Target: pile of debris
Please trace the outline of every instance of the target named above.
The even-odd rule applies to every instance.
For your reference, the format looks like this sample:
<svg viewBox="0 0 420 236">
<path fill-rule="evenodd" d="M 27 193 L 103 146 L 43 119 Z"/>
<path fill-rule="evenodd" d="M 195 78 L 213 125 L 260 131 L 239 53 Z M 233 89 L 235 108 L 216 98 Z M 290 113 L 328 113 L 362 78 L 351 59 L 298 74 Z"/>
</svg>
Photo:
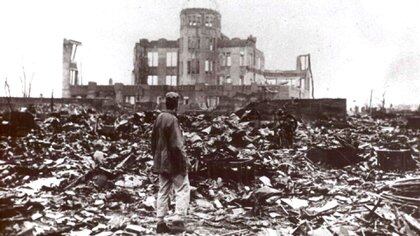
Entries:
<svg viewBox="0 0 420 236">
<path fill-rule="evenodd" d="M 419 185 L 419 171 L 415 168 L 419 157 L 419 130 L 405 128 L 404 123 L 399 119 L 375 120 L 369 117 L 349 117 L 347 121 L 307 122 L 299 124 L 294 149 L 281 149 L 276 142 L 274 121 L 256 122 L 234 114 L 212 117 L 208 114 L 179 116 L 179 120 L 184 130 L 187 152 L 191 160 L 190 178 L 193 187 L 188 226 L 193 229 L 193 235 L 238 235 L 242 234 L 281 235 L 301 235 L 418 234 L 420 216 L 418 211 Z M 150 139 L 153 122 L 158 112 L 138 113 L 102 113 L 91 109 L 72 106 L 48 115 L 36 114 L 32 119 L 36 125 L 17 135 L 0 133 L 0 232 L 7 234 L 66 234 L 73 235 L 154 234 L 157 180 L 151 171 Z"/>
</svg>

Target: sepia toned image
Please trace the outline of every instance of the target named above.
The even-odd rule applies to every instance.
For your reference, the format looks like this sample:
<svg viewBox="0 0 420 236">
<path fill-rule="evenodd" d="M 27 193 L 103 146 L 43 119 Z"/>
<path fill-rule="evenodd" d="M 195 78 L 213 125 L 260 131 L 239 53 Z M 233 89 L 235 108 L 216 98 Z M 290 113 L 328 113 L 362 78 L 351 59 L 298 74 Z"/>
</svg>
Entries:
<svg viewBox="0 0 420 236">
<path fill-rule="evenodd" d="M 341 236 L 364 235 L 420 235 L 420 98 L 418 94 L 420 87 L 420 2 L 416 0 L 395 1 L 357 0 L 336 1 L 238 0 L 4 0 L 0 5 L 0 235 L 90 235 L 101 236 L 124 235 L 214 235 L 224 236 L 247 235 L 271 236 L 284 235 Z"/>
</svg>

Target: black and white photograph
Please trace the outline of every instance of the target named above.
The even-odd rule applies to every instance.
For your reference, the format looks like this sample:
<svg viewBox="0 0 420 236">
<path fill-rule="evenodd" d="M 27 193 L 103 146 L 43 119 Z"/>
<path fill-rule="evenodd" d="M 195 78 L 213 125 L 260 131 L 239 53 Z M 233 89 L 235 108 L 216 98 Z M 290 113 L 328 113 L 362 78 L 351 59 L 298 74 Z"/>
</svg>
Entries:
<svg viewBox="0 0 420 236">
<path fill-rule="evenodd" d="M 282 236 L 327 236 L 420 235 L 420 0 L 387 1 L 379 0 L 40 0 L 1 0 L 0 5 L 0 236 L 135 236 L 139 235 Z"/>
</svg>

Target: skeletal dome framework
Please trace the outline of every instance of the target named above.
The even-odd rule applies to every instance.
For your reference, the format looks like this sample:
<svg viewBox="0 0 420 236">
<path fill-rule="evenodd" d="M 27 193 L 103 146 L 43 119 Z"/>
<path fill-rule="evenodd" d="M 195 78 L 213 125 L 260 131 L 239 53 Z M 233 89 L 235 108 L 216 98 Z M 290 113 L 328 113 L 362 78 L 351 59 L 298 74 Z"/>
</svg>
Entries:
<svg viewBox="0 0 420 236">
<path fill-rule="evenodd" d="M 218 4 L 217 4 L 216 0 L 187 0 L 184 2 L 183 9 L 198 8 L 200 8 L 209 9 L 217 11 L 219 10 Z"/>
</svg>

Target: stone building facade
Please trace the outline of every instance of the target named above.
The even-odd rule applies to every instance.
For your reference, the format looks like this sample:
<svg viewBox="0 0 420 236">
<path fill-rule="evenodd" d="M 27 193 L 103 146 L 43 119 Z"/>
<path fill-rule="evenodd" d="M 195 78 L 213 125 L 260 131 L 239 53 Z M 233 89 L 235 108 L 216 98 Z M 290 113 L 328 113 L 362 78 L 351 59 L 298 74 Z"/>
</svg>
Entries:
<svg viewBox="0 0 420 236">
<path fill-rule="evenodd" d="M 264 53 L 256 48 L 257 39 L 251 35 L 244 39 L 234 38 L 230 39 L 222 33 L 221 26 L 222 17 L 213 1 L 207 1 L 189 0 L 180 14 L 180 37 L 176 40 L 161 39 L 155 40 L 141 39 L 134 46 L 134 64 L 132 85 L 124 85 L 119 83 L 102 86 L 92 82 L 84 86 L 74 84 L 66 85 L 70 93 L 70 97 L 95 98 L 110 98 L 120 103 L 141 104 L 153 104 L 158 105 L 163 102 L 164 94 L 169 91 L 176 91 L 182 94 L 184 109 L 210 109 L 229 103 L 242 105 L 260 99 L 312 98 L 313 94 L 313 82 L 309 55 L 297 56 L 296 70 L 265 70 L 265 62 Z"/>
<path fill-rule="evenodd" d="M 256 48 L 256 37 L 250 36 L 246 39 L 242 39 L 236 38 L 230 39 L 221 33 L 221 16 L 219 12 L 213 9 L 195 8 L 182 9 L 180 16 L 180 39 L 173 41 L 162 39 L 150 42 L 146 39 L 142 39 L 135 45 L 134 77 L 135 84 L 146 84 L 151 86 L 162 85 L 193 85 L 197 84 L 218 85 L 223 85 L 227 84 L 238 85 L 264 84 L 266 82 L 264 76 L 264 63 L 265 65 L 264 53 Z"/>
</svg>

